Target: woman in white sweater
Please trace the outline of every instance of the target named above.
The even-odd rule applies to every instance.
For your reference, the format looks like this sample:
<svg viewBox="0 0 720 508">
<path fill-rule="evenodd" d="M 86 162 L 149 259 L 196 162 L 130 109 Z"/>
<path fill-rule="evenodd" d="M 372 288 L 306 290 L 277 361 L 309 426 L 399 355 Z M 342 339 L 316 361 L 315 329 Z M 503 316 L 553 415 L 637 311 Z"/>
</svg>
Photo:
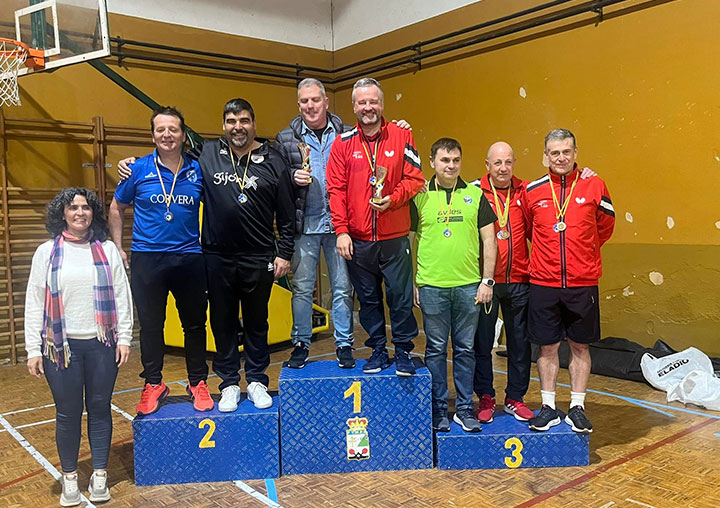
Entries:
<svg viewBox="0 0 720 508">
<path fill-rule="evenodd" d="M 52 238 L 38 247 L 33 257 L 25 304 L 25 338 L 29 373 L 39 378 L 44 374 L 52 392 L 56 408 L 56 441 L 63 472 L 60 505 L 75 506 L 81 503 L 77 474 L 83 404 L 88 413 L 88 433 L 94 470 L 88 488 L 90 501 L 98 502 L 110 500 L 106 471 L 112 432 L 111 398 L 119 367 L 126 363 L 129 353 L 133 322 L 130 288 L 121 257 L 116 247 L 108 238 L 108 229 L 101 203 L 96 194 L 85 188 L 64 188 L 48 205 L 46 227 Z"/>
</svg>

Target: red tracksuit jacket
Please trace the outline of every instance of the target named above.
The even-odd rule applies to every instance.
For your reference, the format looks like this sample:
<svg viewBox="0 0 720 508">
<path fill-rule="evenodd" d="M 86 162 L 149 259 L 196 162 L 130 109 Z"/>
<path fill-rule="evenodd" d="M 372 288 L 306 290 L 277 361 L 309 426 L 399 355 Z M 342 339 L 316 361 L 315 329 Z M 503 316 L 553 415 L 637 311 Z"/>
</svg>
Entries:
<svg viewBox="0 0 720 508">
<path fill-rule="evenodd" d="M 498 255 L 495 270 L 494 278 L 497 283 L 527 283 L 529 279 L 528 271 L 529 265 L 529 251 L 527 242 L 529 234 L 523 203 L 525 199 L 525 181 L 512 176 L 512 191 L 507 230 L 511 235 L 507 240 L 497 239 Z M 476 186 L 480 187 L 498 217 L 500 216 L 500 210 L 496 205 L 489 178 L 489 173 L 479 180 L 472 182 Z M 505 208 L 507 191 L 500 191 L 496 189 L 503 211 Z M 499 221 L 495 221 L 494 225 L 496 235 L 500 230 Z"/>
<path fill-rule="evenodd" d="M 367 142 L 359 126 L 337 137 L 333 143 L 326 169 L 326 179 L 333 225 L 337 234 L 348 233 L 354 240 L 377 241 L 400 237 L 408 234 L 410 226 L 409 201 L 423 186 L 425 182 L 421 169 L 421 162 L 410 131 L 402 129 L 391 123 L 386 123 L 383 118 L 379 140 Z M 385 167 L 388 171 L 382 192 L 383 196 L 390 196 L 392 201 L 390 208 L 380 214 L 372 209 L 369 204 L 374 188 L 370 183 L 372 171 L 366 154 L 374 155 L 377 142 L 377 166 Z"/>
<path fill-rule="evenodd" d="M 566 288 L 597 285 L 602 272 L 600 248 L 612 236 L 615 220 L 614 210 L 605 181 L 596 176 L 586 179 L 578 179 L 563 221 L 568 225 L 564 231 L 556 232 L 552 227 L 558 222 L 550 186 L 554 187 L 559 204 L 563 204 L 579 171 L 577 165 L 569 175 L 562 177 L 550 173 L 526 185 L 526 210 L 532 230 L 532 247 L 530 259 L 530 282 L 537 285 Z"/>
</svg>

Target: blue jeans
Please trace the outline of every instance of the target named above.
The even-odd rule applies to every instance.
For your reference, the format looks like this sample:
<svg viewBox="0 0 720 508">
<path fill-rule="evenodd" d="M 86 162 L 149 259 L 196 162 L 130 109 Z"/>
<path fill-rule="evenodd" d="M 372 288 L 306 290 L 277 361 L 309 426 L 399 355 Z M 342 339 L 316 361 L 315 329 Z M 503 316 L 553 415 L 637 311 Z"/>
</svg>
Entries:
<svg viewBox="0 0 720 508">
<path fill-rule="evenodd" d="M 292 285 L 293 289 L 292 302 L 293 325 L 291 335 L 294 344 L 304 343 L 310 345 L 312 333 L 312 297 L 316 279 L 317 268 L 320 258 L 320 252 L 322 247 L 328 268 L 332 294 L 332 314 L 336 347 L 351 346 L 353 342 L 353 292 L 348 273 L 346 262 L 336 251 L 336 234 L 329 234 L 304 234 L 295 238 L 295 250 L 292 261 L 293 271 Z"/>
<path fill-rule="evenodd" d="M 425 362 L 431 374 L 432 380 L 432 409 L 447 409 L 448 388 L 447 375 L 447 348 L 450 335 L 452 335 L 453 359 L 453 374 L 456 392 L 456 409 L 473 409 L 473 377 L 475 366 L 475 358 L 473 350 L 474 337 L 478 321 L 478 315 L 481 306 L 474 304 L 478 283 L 448 288 L 429 286 L 420 286 L 419 294 L 426 338 L 426 347 Z"/>
</svg>

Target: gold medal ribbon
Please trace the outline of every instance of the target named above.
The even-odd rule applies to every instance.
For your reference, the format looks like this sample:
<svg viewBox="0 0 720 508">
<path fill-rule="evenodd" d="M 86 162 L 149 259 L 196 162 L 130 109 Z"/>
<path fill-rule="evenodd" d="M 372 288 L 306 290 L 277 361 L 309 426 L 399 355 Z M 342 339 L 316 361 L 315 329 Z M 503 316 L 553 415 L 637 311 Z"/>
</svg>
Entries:
<svg viewBox="0 0 720 508">
<path fill-rule="evenodd" d="M 488 178 L 493 194 L 496 206 L 496 208 L 499 212 L 498 217 L 498 222 L 501 230 L 504 229 L 508 222 L 509 214 L 509 210 L 511 205 L 511 201 L 512 184 L 507 190 L 507 195 L 505 199 L 505 203 L 504 208 L 499 198 L 495 187 L 492 182 L 492 178 Z"/>
<path fill-rule="evenodd" d="M 457 183 L 457 178 L 451 191 L 449 203 L 447 206 L 447 211 L 444 211 L 444 200 L 440 198 L 441 194 L 445 197 L 445 188 L 440 188 L 436 177 L 436 192 L 440 189 L 444 192 L 437 192 L 440 209 L 440 213 L 445 216 L 445 230 L 449 229 L 449 222 L 452 204 L 453 199 L 455 190 Z"/>
<path fill-rule="evenodd" d="M 374 151 L 372 160 L 367 146 L 366 148 L 366 141 L 369 147 L 370 141 L 365 138 L 363 133 L 363 140 L 362 145 L 367 159 L 370 165 L 372 176 L 375 177 L 376 175 L 376 163 L 377 157 L 378 147 L 380 143 L 380 137 L 375 143 Z"/>
<path fill-rule="evenodd" d="M 163 193 L 168 213 L 174 192 L 174 190 L 179 172 L 182 166 L 184 159 L 181 153 L 181 155 L 174 176 L 169 196 L 165 189 L 163 181 L 161 176 L 159 167 L 158 162 L 158 157 L 154 157 L 154 161 L 159 180 Z"/>
<path fill-rule="evenodd" d="M 579 170 L 573 182 L 569 193 L 565 201 L 561 207 L 559 201 L 556 194 L 552 180 L 550 177 L 550 185 L 552 193 L 553 201 L 556 211 L 556 217 L 559 222 L 563 221 L 565 215 L 571 199 L 574 189 L 579 177 Z"/>
<path fill-rule="evenodd" d="M 241 181 L 239 175 L 237 172 L 236 166 L 234 160 L 233 151 L 231 147 L 229 147 L 231 162 L 233 169 L 236 175 L 236 178 L 240 187 L 241 195 L 244 195 L 245 181 L 248 169 L 251 156 L 252 149 L 248 151 L 247 156 L 246 165 L 244 169 L 244 173 Z"/>
</svg>

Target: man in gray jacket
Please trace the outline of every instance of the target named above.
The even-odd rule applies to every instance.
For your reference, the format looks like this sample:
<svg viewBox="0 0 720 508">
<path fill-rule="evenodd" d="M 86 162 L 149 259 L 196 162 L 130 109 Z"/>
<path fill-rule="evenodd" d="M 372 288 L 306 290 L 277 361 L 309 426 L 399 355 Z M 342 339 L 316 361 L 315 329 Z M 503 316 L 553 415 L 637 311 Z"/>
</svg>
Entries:
<svg viewBox="0 0 720 508">
<path fill-rule="evenodd" d="M 321 248 L 324 254 L 329 273 L 332 295 L 332 311 L 337 358 L 340 368 L 354 368 L 355 362 L 352 351 L 353 337 L 353 295 L 345 261 L 336 251 L 336 237 L 331 219 L 325 177 L 325 167 L 335 137 L 350 129 L 338 116 L 328 112 L 328 101 L 323 84 L 316 79 L 306 78 L 298 84 L 298 105 L 300 114 L 290 122 L 290 126 L 277 134 L 274 147 L 286 157 L 290 164 L 291 175 L 295 185 L 294 194 L 296 209 L 296 231 L 295 250 L 292 262 L 293 277 L 292 282 L 293 291 L 292 302 L 293 326 L 291 335 L 295 347 L 286 366 L 293 368 L 302 368 L 306 365 L 312 334 L 312 298 Z"/>
</svg>

